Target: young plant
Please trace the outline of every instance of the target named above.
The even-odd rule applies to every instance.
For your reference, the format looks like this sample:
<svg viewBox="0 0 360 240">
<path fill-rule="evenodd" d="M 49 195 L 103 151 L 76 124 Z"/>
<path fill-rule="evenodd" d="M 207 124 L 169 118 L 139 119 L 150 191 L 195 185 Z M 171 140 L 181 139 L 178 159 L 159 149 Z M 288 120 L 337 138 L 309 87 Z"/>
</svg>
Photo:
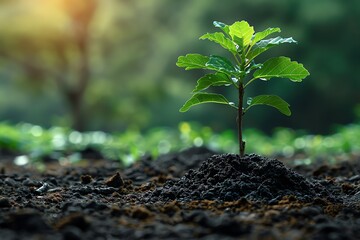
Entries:
<svg viewBox="0 0 360 240">
<path fill-rule="evenodd" d="M 223 32 L 207 33 L 199 38 L 203 40 L 207 39 L 216 43 L 225 49 L 229 51 L 233 59 L 233 62 L 224 57 L 212 55 L 206 56 L 199 54 L 190 54 L 178 57 L 177 66 L 185 68 L 185 70 L 198 69 L 205 69 L 213 72 L 202 77 L 198 80 L 192 96 L 181 108 L 179 112 L 186 112 L 193 106 L 204 103 L 215 103 L 224 104 L 237 109 L 237 116 L 239 147 L 240 156 L 243 156 L 245 152 L 245 142 L 243 141 L 242 128 L 243 115 L 252 107 L 258 105 L 267 105 L 275 108 L 285 115 L 290 116 L 291 114 L 288 103 L 278 96 L 274 95 L 261 95 L 250 98 L 244 104 L 244 90 L 257 79 L 267 81 L 273 78 L 286 78 L 294 82 L 300 82 L 310 74 L 301 64 L 282 56 L 271 58 L 263 63 L 256 63 L 255 60 L 259 55 L 273 47 L 285 43 L 297 43 L 293 38 L 286 38 L 278 37 L 265 39 L 271 34 L 281 32 L 280 28 L 269 28 L 261 32 L 255 33 L 254 28 L 245 21 L 236 22 L 230 25 L 215 21 L 214 26 L 221 29 Z M 230 101 L 220 94 L 208 93 L 203 91 L 213 86 L 233 86 L 238 92 L 238 105 Z"/>
</svg>

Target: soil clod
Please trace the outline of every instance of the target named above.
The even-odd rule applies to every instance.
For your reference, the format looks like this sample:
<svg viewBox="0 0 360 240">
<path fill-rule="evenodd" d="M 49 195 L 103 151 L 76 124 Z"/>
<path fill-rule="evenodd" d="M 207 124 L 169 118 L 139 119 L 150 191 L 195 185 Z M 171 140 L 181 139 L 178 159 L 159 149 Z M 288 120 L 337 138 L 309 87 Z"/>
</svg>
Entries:
<svg viewBox="0 0 360 240">
<path fill-rule="evenodd" d="M 124 181 L 121 176 L 119 172 L 117 172 L 117 173 L 105 181 L 105 184 L 109 187 L 119 188 L 123 186 L 124 185 Z"/>
</svg>

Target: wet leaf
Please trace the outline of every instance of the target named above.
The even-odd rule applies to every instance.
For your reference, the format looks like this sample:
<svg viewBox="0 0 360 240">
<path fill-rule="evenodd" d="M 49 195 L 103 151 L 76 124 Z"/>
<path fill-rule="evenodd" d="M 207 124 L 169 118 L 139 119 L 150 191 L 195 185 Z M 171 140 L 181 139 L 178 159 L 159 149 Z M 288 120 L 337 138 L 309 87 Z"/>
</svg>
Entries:
<svg viewBox="0 0 360 240">
<path fill-rule="evenodd" d="M 280 28 L 269 28 L 261 32 L 256 33 L 254 36 L 252 41 L 252 45 L 253 45 L 258 42 L 262 40 L 268 36 L 273 33 L 280 32 L 281 32 Z"/>
<path fill-rule="evenodd" d="M 224 96 L 220 94 L 206 93 L 196 93 L 186 102 L 180 110 L 180 112 L 185 112 L 187 111 L 193 106 L 205 103 L 214 103 L 230 105 L 233 104 L 229 102 Z"/>
<path fill-rule="evenodd" d="M 210 87 L 211 86 L 221 86 L 228 85 L 232 83 L 230 79 L 229 81 L 229 77 L 224 74 L 220 73 L 215 73 L 217 74 L 208 74 L 200 78 L 197 82 L 197 84 L 193 92 L 198 92 L 206 89 Z"/>
<path fill-rule="evenodd" d="M 238 75 L 239 73 L 239 72 L 235 66 L 227 59 L 223 57 L 217 56 L 210 56 L 210 58 L 208 62 L 206 63 L 206 67 L 209 69 L 224 73 L 230 76 L 233 75 Z"/>
<path fill-rule="evenodd" d="M 186 69 L 184 70 L 199 69 L 207 69 L 206 64 L 209 60 L 209 58 L 208 56 L 204 56 L 200 54 L 188 54 L 185 56 L 180 56 L 176 64 L 178 67 L 182 67 Z"/>
<path fill-rule="evenodd" d="M 278 37 L 269 39 L 265 40 L 262 40 L 255 44 L 252 48 L 250 52 L 246 56 L 249 61 L 253 60 L 256 57 L 262 53 L 275 46 L 286 43 L 297 43 L 292 37 L 288 38 L 285 38 Z"/>
<path fill-rule="evenodd" d="M 309 72 L 305 69 L 303 65 L 295 61 L 291 61 L 291 59 L 286 57 L 275 57 L 277 58 L 272 58 L 268 60 L 263 64 L 262 68 L 254 72 L 254 78 L 259 78 L 263 80 L 268 80 L 275 77 L 282 78 L 287 78 L 295 82 L 300 82 L 309 75 Z"/>
<path fill-rule="evenodd" d="M 248 106 L 245 111 L 246 111 L 253 106 L 258 105 L 267 105 L 275 108 L 285 115 L 290 117 L 291 113 L 289 106 L 290 106 L 288 103 L 278 96 L 274 95 L 260 95 L 249 99 L 247 102 Z"/>
<path fill-rule="evenodd" d="M 219 28 L 223 31 L 228 35 L 229 35 L 229 26 L 221 22 L 215 21 L 213 23 L 214 26 Z"/>
</svg>

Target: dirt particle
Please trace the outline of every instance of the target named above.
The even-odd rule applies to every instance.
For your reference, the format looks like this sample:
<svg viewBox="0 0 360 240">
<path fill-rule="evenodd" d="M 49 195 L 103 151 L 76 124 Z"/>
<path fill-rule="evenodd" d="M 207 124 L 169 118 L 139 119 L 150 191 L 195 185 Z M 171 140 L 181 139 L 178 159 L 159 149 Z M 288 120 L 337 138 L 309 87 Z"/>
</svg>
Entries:
<svg viewBox="0 0 360 240">
<path fill-rule="evenodd" d="M 344 207 L 340 204 L 330 204 L 324 208 L 324 213 L 326 214 L 334 217 L 334 216 L 338 215 L 338 214 L 343 208 Z"/>
<path fill-rule="evenodd" d="M 120 188 L 121 187 L 124 185 L 124 181 L 121 176 L 119 172 L 116 173 L 116 174 L 106 180 L 105 183 L 108 187 Z"/>
<path fill-rule="evenodd" d="M 174 202 L 170 202 L 166 204 L 165 204 L 161 210 L 161 212 L 163 212 L 168 215 L 171 216 L 173 216 L 176 212 L 180 211 L 180 209 L 176 201 L 172 201 Z"/>
<path fill-rule="evenodd" d="M 12 206 L 10 200 L 7 198 L 0 198 L 0 208 L 8 208 Z"/>
<path fill-rule="evenodd" d="M 271 210 L 265 212 L 264 215 L 265 218 L 269 218 L 272 219 L 278 216 L 279 214 L 280 216 L 280 211 L 271 209 Z"/>
<path fill-rule="evenodd" d="M 350 183 L 351 182 L 355 182 L 360 180 L 360 175 L 356 175 L 349 178 Z"/>
<path fill-rule="evenodd" d="M 111 216 L 116 217 L 118 217 L 122 215 L 124 211 L 118 206 L 114 206 L 116 205 L 112 206 L 111 207 L 110 212 Z"/>
<path fill-rule="evenodd" d="M 88 184 L 92 182 L 93 180 L 93 178 L 89 175 L 83 175 L 79 178 L 81 179 L 81 183 L 84 184 Z"/>
<path fill-rule="evenodd" d="M 153 216 L 153 215 L 149 210 L 142 206 L 138 207 L 135 207 L 137 208 L 133 209 L 132 213 L 132 217 L 135 218 L 144 220 L 149 218 Z"/>
<path fill-rule="evenodd" d="M 51 193 L 49 194 L 44 198 L 48 201 L 52 203 L 58 203 L 62 202 L 63 198 L 62 194 L 60 193 Z"/>
<path fill-rule="evenodd" d="M 8 177 L 4 179 L 4 183 L 9 186 L 13 187 L 17 187 L 20 185 L 13 179 Z"/>
<path fill-rule="evenodd" d="M 352 184 L 347 183 L 343 183 L 341 186 L 342 190 L 345 194 L 349 194 L 355 190 L 355 186 Z"/>
</svg>

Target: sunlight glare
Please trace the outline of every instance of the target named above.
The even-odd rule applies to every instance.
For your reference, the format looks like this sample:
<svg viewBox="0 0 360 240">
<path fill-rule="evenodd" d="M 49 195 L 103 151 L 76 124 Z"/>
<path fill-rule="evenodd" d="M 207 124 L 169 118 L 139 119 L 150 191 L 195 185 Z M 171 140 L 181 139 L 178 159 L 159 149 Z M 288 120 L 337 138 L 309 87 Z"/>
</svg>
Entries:
<svg viewBox="0 0 360 240">
<path fill-rule="evenodd" d="M 16 0 L 1 7 L 0 14 L 0 32 L 5 32 L 8 34 L 31 36 L 39 34 L 44 35 L 49 35 L 63 32 L 68 30 L 70 22 L 69 21 L 69 13 L 71 9 L 67 0 Z M 73 4 L 77 7 L 78 7 L 78 4 Z M 11 21 L 11 25 L 7 24 Z"/>
</svg>

